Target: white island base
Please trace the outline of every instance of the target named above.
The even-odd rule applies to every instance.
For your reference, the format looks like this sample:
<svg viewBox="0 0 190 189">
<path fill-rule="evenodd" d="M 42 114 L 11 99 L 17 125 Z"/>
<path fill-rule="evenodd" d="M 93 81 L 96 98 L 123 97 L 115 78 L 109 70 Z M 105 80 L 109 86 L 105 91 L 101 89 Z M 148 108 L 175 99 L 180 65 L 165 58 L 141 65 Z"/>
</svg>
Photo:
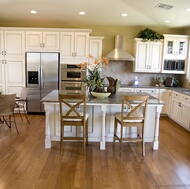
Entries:
<svg viewBox="0 0 190 189">
<path fill-rule="evenodd" d="M 114 98 L 109 98 L 101 100 L 94 98 L 90 97 L 87 101 L 87 111 L 89 114 L 89 130 L 88 134 L 89 142 L 100 142 L 100 149 L 105 151 L 106 147 L 106 142 L 113 142 L 114 118 L 113 114 L 121 111 L 121 105 L 117 100 L 115 103 Z M 55 90 L 44 98 L 43 101 L 46 114 L 45 137 L 45 148 L 51 148 L 51 141 L 60 141 L 60 125 L 58 95 L 58 91 Z M 150 97 L 148 105 L 146 125 L 145 132 L 145 142 L 153 142 L 153 150 L 158 150 L 159 146 L 159 123 L 160 115 L 162 108 L 164 104 L 163 102 L 153 97 Z M 65 131 L 65 135 L 70 136 L 74 136 L 83 134 L 81 129 L 77 130 L 73 127 L 68 126 Z M 125 135 L 136 136 L 136 128 L 127 128 Z M 121 93 L 116 97 L 121 98 L 122 93 Z"/>
</svg>

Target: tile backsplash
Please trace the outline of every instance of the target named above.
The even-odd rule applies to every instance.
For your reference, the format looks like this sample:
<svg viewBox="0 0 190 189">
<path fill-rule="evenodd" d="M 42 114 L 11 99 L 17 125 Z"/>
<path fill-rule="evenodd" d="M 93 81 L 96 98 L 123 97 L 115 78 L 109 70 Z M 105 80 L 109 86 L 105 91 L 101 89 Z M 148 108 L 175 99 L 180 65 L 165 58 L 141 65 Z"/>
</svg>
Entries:
<svg viewBox="0 0 190 189">
<path fill-rule="evenodd" d="M 158 76 L 162 76 L 166 77 L 169 76 L 174 77 L 179 80 L 179 85 L 181 88 L 183 83 L 184 85 L 184 82 L 182 82 L 184 78 L 184 75 L 172 74 L 168 74 L 150 73 L 139 73 L 133 72 L 133 62 L 119 61 L 110 61 L 107 69 L 104 69 L 101 73 L 102 76 L 107 77 L 114 77 L 112 78 L 121 80 L 121 84 L 123 84 L 133 86 L 135 76 L 138 76 L 140 86 L 155 86 L 157 83 L 156 77 Z M 106 83 L 108 84 L 108 82 L 106 79 Z"/>
</svg>

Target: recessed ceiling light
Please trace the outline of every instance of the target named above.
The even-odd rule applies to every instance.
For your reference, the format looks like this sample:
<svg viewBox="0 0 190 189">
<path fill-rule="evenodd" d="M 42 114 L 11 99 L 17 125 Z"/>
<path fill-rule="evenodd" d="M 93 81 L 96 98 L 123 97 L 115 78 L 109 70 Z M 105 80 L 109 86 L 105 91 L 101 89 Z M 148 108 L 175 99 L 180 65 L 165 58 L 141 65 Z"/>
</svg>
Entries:
<svg viewBox="0 0 190 189">
<path fill-rule="evenodd" d="M 184 10 L 190 12 L 190 8 L 188 8 L 186 9 Z"/>
<path fill-rule="evenodd" d="M 163 21 L 166 23 L 170 23 L 172 21 L 167 20 Z"/>
<path fill-rule="evenodd" d="M 29 11 L 33 14 L 34 14 L 38 13 L 34 10 Z"/>
<path fill-rule="evenodd" d="M 86 13 L 82 11 L 78 13 L 81 15 L 85 15 Z"/>
<path fill-rule="evenodd" d="M 126 13 L 122 13 L 123 18 L 124 17 L 128 16 L 128 14 Z"/>
</svg>

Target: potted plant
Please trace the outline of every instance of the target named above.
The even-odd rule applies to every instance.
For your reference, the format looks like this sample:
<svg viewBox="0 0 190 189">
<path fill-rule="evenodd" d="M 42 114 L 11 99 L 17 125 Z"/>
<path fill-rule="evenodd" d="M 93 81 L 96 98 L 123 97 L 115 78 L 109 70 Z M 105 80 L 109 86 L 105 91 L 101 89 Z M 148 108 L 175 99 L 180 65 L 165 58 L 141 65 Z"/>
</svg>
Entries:
<svg viewBox="0 0 190 189">
<path fill-rule="evenodd" d="M 106 77 L 101 77 L 100 74 L 100 70 L 106 68 L 109 62 L 107 58 L 103 57 L 100 59 L 95 59 L 90 53 L 88 57 L 88 62 L 85 62 L 80 64 L 81 68 L 87 68 L 88 73 L 84 80 L 83 81 L 90 90 L 90 91 L 97 92 L 106 92 L 104 88 L 105 82 L 106 81 L 104 81 Z"/>
<path fill-rule="evenodd" d="M 164 39 L 164 36 L 161 34 L 160 34 L 153 30 L 148 28 L 145 29 L 140 31 L 137 36 L 138 38 L 142 38 L 144 42 L 145 41 L 150 41 L 148 40 L 153 41 L 161 41 L 159 40 Z"/>
</svg>

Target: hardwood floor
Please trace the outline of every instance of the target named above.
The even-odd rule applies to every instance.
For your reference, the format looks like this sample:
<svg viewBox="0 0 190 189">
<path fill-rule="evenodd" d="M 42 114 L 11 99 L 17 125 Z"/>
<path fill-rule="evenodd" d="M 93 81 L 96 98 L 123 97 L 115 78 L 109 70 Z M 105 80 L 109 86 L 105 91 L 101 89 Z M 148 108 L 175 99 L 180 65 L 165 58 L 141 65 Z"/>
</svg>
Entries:
<svg viewBox="0 0 190 189">
<path fill-rule="evenodd" d="M 89 143 L 86 155 L 83 155 L 83 146 L 82 142 L 76 143 L 67 142 L 64 147 L 64 155 L 60 157 L 59 148 L 59 142 L 54 142 L 51 149 L 44 149 L 45 116 L 41 115 L 29 115 L 30 125 L 25 119 L 21 121 L 19 116 L 15 116 L 20 134 L 18 136 L 14 126 L 10 129 L 4 125 L 0 124 L 0 189 L 140 189 L 171 188 L 175 189 L 182 188 L 186 188 L 190 189 L 190 133 L 166 117 L 161 117 L 160 132 L 160 147 L 158 151 L 152 151 L 152 143 L 146 143 L 146 156 L 142 158 L 141 151 L 141 147 L 134 143 L 123 145 L 123 150 L 122 157 L 119 156 L 119 143 L 113 149 L 112 143 L 106 143 L 107 147 L 106 151 L 99 151 L 99 143 Z"/>
</svg>

